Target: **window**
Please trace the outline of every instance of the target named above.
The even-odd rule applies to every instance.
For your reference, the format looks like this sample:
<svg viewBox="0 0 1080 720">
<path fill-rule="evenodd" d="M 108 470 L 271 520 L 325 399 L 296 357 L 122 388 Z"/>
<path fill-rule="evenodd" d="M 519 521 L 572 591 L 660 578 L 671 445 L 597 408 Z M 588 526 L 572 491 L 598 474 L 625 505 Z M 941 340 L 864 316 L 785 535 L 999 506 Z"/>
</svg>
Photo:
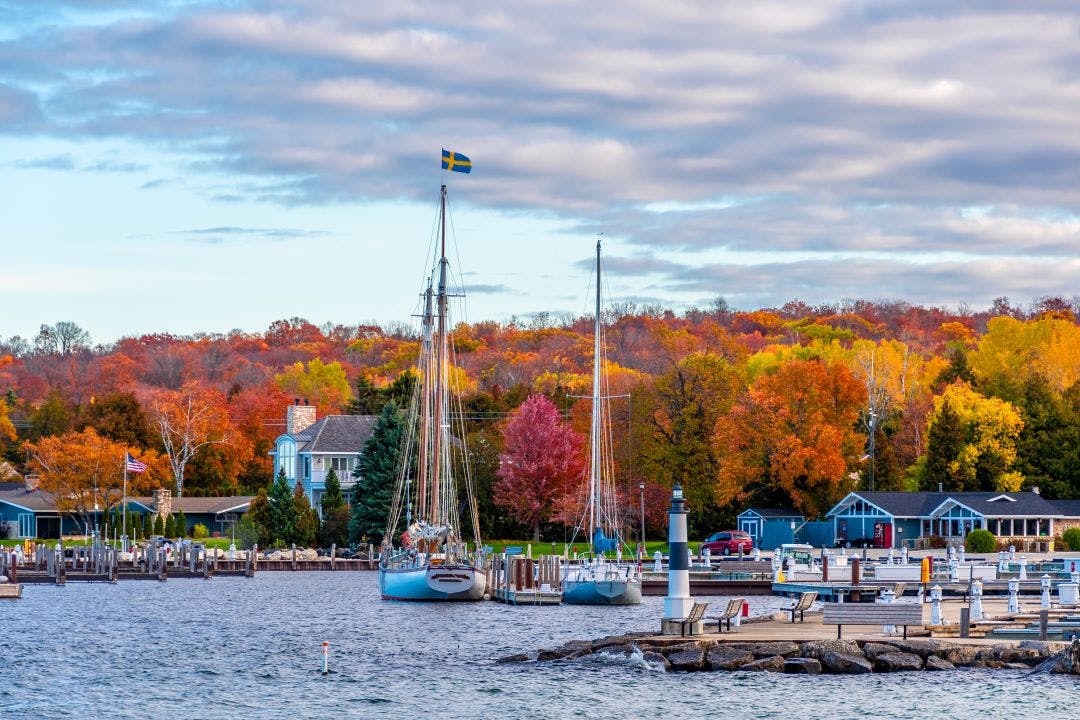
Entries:
<svg viewBox="0 0 1080 720">
<path fill-rule="evenodd" d="M 331 459 L 331 466 L 335 471 L 339 478 L 351 476 L 352 472 L 355 467 L 356 459 L 353 457 L 335 457 Z"/>
<path fill-rule="evenodd" d="M 303 457 L 303 478 L 305 481 L 310 480 L 311 476 L 311 458 L 308 454 Z"/>
<path fill-rule="evenodd" d="M 296 447 L 295 442 L 290 439 L 286 439 L 279 444 L 277 457 L 278 461 L 278 471 L 284 470 L 286 478 L 290 480 L 295 480 L 296 476 Z"/>
</svg>

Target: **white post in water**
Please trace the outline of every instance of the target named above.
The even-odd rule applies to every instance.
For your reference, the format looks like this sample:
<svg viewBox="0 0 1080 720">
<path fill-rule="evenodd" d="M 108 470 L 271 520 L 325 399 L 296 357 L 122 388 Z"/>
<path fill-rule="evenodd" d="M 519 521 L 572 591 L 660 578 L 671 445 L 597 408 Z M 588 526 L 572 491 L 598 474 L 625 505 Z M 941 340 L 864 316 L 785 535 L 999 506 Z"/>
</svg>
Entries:
<svg viewBox="0 0 1080 720">
<path fill-rule="evenodd" d="M 668 593 L 664 601 L 664 620 L 681 620 L 688 617 L 692 606 L 689 584 L 689 575 L 687 527 L 687 509 L 681 485 L 676 483 L 673 489 L 669 518 L 669 554 Z"/>
<path fill-rule="evenodd" d="M 941 605 L 942 589 L 939 585 L 935 585 L 930 592 L 932 606 L 930 624 L 936 626 L 943 625 L 941 610 Z"/>
<path fill-rule="evenodd" d="M 706 547 L 702 547 L 701 554 L 703 562 L 707 569 L 711 570 L 711 551 Z"/>
<path fill-rule="evenodd" d="M 1007 569 L 1007 553 L 1003 550 L 998 552 L 998 570 L 999 574 L 1004 573 Z"/>
<path fill-rule="evenodd" d="M 1025 581 L 1028 579 L 1027 570 L 1027 561 L 1026 557 L 1022 556 L 1019 559 L 1019 572 L 1018 579 L 1021 581 Z"/>
<path fill-rule="evenodd" d="M 948 576 L 950 582 L 956 582 L 959 580 L 958 567 L 958 563 L 955 555 L 951 555 L 948 560 Z"/>
<path fill-rule="evenodd" d="M 773 582 L 779 582 L 782 566 L 781 552 L 778 547 L 774 552 L 772 558 Z"/>
<path fill-rule="evenodd" d="M 326 641 L 322 642 L 323 661 L 322 674 L 327 676 L 329 672 L 328 667 L 328 659 L 329 643 Z"/>
<path fill-rule="evenodd" d="M 1015 545 L 1010 544 L 1008 548 L 1008 558 L 1009 562 L 1013 562 L 1016 560 L 1015 549 Z"/>
<path fill-rule="evenodd" d="M 888 550 L 887 559 L 887 564 L 891 566 L 894 564 L 894 549 L 890 547 Z"/>
<path fill-rule="evenodd" d="M 654 558 L 654 566 L 653 568 L 654 572 L 658 573 L 662 572 L 662 564 L 663 556 L 661 551 L 658 550 L 654 552 L 653 560 Z"/>
<path fill-rule="evenodd" d="M 959 563 L 964 565 L 965 561 L 965 552 L 966 552 L 965 548 L 962 544 L 958 549 L 959 559 Z"/>
<path fill-rule="evenodd" d="M 1015 578 L 1013 578 L 1008 581 L 1008 601 L 1007 612 L 1011 614 L 1019 614 L 1018 602 L 1019 580 Z"/>
<path fill-rule="evenodd" d="M 756 547 L 754 549 L 754 554 L 753 558 L 755 562 L 759 562 L 760 560 L 760 548 Z"/>
<path fill-rule="evenodd" d="M 908 549 L 906 545 L 901 548 L 901 565 L 908 565 Z"/>
<path fill-rule="evenodd" d="M 971 600 L 970 617 L 974 620 L 980 620 L 984 618 L 981 600 L 983 592 L 982 584 L 980 580 L 975 580 L 971 586 Z"/>
<path fill-rule="evenodd" d="M 1041 579 L 1041 596 L 1040 607 L 1044 609 L 1050 608 L 1051 603 L 1050 600 L 1050 596 L 1051 580 L 1048 574 L 1044 574 Z"/>
</svg>

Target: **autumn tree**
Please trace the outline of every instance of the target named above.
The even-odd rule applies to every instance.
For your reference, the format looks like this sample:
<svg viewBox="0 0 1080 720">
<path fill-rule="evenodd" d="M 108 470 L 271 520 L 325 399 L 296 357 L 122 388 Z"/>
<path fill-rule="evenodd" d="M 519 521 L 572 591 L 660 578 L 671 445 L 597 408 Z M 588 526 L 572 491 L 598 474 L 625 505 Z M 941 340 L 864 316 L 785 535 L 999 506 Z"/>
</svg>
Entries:
<svg viewBox="0 0 1080 720">
<path fill-rule="evenodd" d="M 16 430 L 9 416 L 8 404 L 4 398 L 0 398 L 0 440 L 16 440 Z"/>
<path fill-rule="evenodd" d="M 117 392 L 108 394 L 100 398 L 93 398 L 89 406 L 82 415 L 81 422 L 84 426 L 94 428 L 99 434 L 116 442 L 135 448 L 150 447 L 156 440 L 148 418 L 135 395 L 129 392 Z"/>
<path fill-rule="evenodd" d="M 558 501 L 578 490 L 582 481 L 583 462 L 581 437 L 562 421 L 555 405 L 543 395 L 532 395 L 524 402 L 506 423 L 503 430 L 504 452 L 500 455 L 499 480 L 494 489 L 494 502 L 528 527 L 534 541 L 539 541 L 540 524 L 550 519 Z"/>
<path fill-rule="evenodd" d="M 179 391 L 159 390 L 152 393 L 150 399 L 151 414 L 156 425 L 173 473 L 177 496 L 182 498 L 185 484 L 185 475 L 188 464 L 202 448 L 231 441 L 230 428 L 224 398 L 219 392 L 193 382 L 185 383 Z"/>
<path fill-rule="evenodd" d="M 306 363 L 298 362 L 273 377 L 275 381 L 284 392 L 305 399 L 316 406 L 320 413 L 340 410 L 351 397 L 351 390 L 343 368 L 339 362 L 324 363 L 317 357 Z"/>
<path fill-rule="evenodd" d="M 53 497 L 59 512 L 78 515 L 87 521 L 97 512 L 111 508 L 121 503 L 124 489 L 124 463 L 129 447 L 102 437 L 92 427 L 82 431 L 56 436 L 48 436 L 26 445 L 31 468 L 40 477 L 40 489 Z M 165 469 L 167 465 L 161 456 L 151 451 L 138 452 L 132 451 L 134 455 L 149 467 L 145 473 L 128 475 L 128 495 L 145 493 L 157 486 L 166 475 Z"/>
<path fill-rule="evenodd" d="M 387 403 L 381 411 L 371 434 L 365 444 L 354 473 L 356 480 L 353 489 L 349 527 L 350 542 L 380 544 L 385 534 L 393 494 L 402 458 L 402 441 L 405 428 L 405 418 L 395 403 Z"/>
<path fill-rule="evenodd" d="M 1017 442 L 1024 424 L 1019 412 L 1013 404 L 998 398 L 990 398 L 977 393 L 967 383 L 959 382 L 951 385 L 935 400 L 935 409 L 930 415 L 928 432 L 933 436 L 935 424 L 941 421 L 953 424 L 945 408 L 954 413 L 960 429 L 950 431 L 957 438 L 951 438 L 947 447 L 955 454 L 950 457 L 942 450 L 936 450 L 933 456 L 926 456 L 927 470 L 922 473 L 924 488 L 934 482 L 927 473 L 931 462 L 945 464 L 944 489 L 959 491 L 987 491 L 1006 492 L 1020 489 L 1024 477 L 1013 468 L 1017 455 Z M 938 473 L 933 477 L 940 478 L 942 474 Z M 962 437 L 958 447 L 956 441 Z"/>
<path fill-rule="evenodd" d="M 717 498 L 722 502 L 748 502 L 765 506 L 792 506 L 808 517 L 819 517 L 855 486 L 849 472 L 866 440 L 855 429 L 865 390 L 847 367 L 839 363 L 830 365 L 814 360 L 790 360 L 773 372 L 759 376 L 750 388 L 747 396 L 716 423 L 714 442 L 720 466 L 716 483 Z"/>
</svg>

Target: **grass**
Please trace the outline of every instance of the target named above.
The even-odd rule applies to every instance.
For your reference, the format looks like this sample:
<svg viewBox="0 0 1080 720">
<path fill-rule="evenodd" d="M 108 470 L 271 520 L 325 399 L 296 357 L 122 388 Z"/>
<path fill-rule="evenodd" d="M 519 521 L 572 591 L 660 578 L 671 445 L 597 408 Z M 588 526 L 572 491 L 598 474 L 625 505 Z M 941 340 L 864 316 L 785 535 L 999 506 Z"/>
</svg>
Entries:
<svg viewBox="0 0 1080 720">
<path fill-rule="evenodd" d="M 506 547 L 520 547 L 524 549 L 531 545 L 533 556 L 556 554 L 562 555 L 565 543 L 557 542 L 553 543 L 542 541 L 537 542 L 525 540 L 488 540 L 483 544 L 494 547 L 494 553 L 502 553 Z M 668 551 L 668 541 L 651 541 L 646 543 L 646 556 L 650 556 L 658 550 L 666 555 Z M 576 542 L 568 550 L 569 554 L 588 552 L 588 543 Z M 690 543 L 690 547 L 696 552 L 700 543 Z M 631 547 L 629 554 L 636 552 L 636 545 Z"/>
</svg>

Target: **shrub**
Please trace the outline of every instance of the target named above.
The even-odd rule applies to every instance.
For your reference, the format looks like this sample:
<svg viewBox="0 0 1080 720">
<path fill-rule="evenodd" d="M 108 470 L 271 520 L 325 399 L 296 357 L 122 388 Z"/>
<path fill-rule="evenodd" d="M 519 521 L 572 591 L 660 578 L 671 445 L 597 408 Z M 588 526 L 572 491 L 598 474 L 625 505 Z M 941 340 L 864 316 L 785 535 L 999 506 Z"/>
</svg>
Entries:
<svg viewBox="0 0 1080 720">
<path fill-rule="evenodd" d="M 992 552 L 996 551 L 997 543 L 995 536 L 987 530 L 983 529 L 973 529 L 967 536 L 965 540 L 965 547 L 968 552 Z"/>
<path fill-rule="evenodd" d="M 1068 528 L 1062 535 L 1062 540 L 1069 551 L 1080 551 L 1080 528 Z"/>
<path fill-rule="evenodd" d="M 209 532 L 205 525 L 200 523 L 196 523 L 192 529 L 192 537 L 195 539 L 204 539 L 209 537 Z"/>
</svg>

